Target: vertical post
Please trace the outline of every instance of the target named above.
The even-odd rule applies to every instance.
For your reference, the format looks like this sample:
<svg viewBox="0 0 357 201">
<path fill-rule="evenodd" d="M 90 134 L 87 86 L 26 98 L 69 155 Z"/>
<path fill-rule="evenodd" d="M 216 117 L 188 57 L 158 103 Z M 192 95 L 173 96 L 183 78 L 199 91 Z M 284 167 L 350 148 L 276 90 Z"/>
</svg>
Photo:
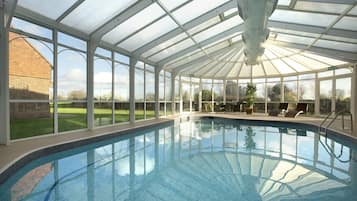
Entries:
<svg viewBox="0 0 357 201">
<path fill-rule="evenodd" d="M 146 115 L 147 117 L 146 106 L 146 64 L 144 64 L 144 108 L 143 106 L 144 110 L 144 119 L 147 119 Z"/>
<path fill-rule="evenodd" d="M 112 94 L 111 92 L 112 100 L 111 98 L 112 102 L 112 124 L 115 124 L 115 97 L 114 99 L 115 93 L 115 64 L 114 60 L 115 54 L 114 56 L 114 51 L 111 51 L 111 56 L 112 72 Z"/>
<path fill-rule="evenodd" d="M 53 30 L 53 41 L 54 45 L 53 54 L 53 94 L 53 107 L 54 129 L 54 133 L 57 134 L 59 130 L 58 127 L 58 103 L 57 99 L 58 93 L 58 49 L 57 30 Z"/>
<path fill-rule="evenodd" d="M 267 82 L 267 78 L 265 78 L 265 114 L 268 114 L 268 107 L 267 109 L 268 105 L 268 95 Z"/>
<path fill-rule="evenodd" d="M 88 129 L 93 130 L 94 128 L 94 54 L 96 47 L 95 43 L 92 41 L 88 41 L 87 46 L 87 119 Z"/>
<path fill-rule="evenodd" d="M 211 81 L 211 112 L 214 112 L 214 102 L 215 104 L 214 100 L 215 98 L 213 89 L 214 85 L 214 82 L 212 78 Z"/>
<path fill-rule="evenodd" d="M 226 102 L 226 89 L 227 81 L 225 78 L 223 81 L 223 103 L 225 106 Z"/>
<path fill-rule="evenodd" d="M 331 107 L 331 111 L 333 111 L 337 112 L 339 111 L 335 111 L 336 109 L 336 84 L 335 71 L 333 71 L 332 87 L 332 94 Z M 332 113 L 335 114 L 334 112 Z"/>
<path fill-rule="evenodd" d="M 281 100 L 280 98 L 281 102 L 285 102 L 284 91 L 284 82 L 283 77 L 280 78 L 281 86 L 281 92 L 280 90 L 281 94 Z"/>
<path fill-rule="evenodd" d="M 160 82 L 159 81 L 160 74 L 160 70 L 157 66 L 155 69 L 155 118 L 158 119 L 159 117 L 160 108 L 159 101 L 159 86 Z"/>
<path fill-rule="evenodd" d="M 5 3 L 6 2 L 2 1 L 0 3 L 0 47 L 1 51 L 0 58 L 0 144 L 10 144 L 10 121 L 9 100 L 9 35 L 8 30 L 5 25 L 6 22 Z"/>
<path fill-rule="evenodd" d="M 171 106 L 172 114 L 175 114 L 176 112 L 175 94 L 176 93 L 175 90 L 176 90 L 175 87 L 176 89 L 175 84 L 175 77 L 177 76 L 172 73 L 171 76 Z"/>
<path fill-rule="evenodd" d="M 182 88 L 182 84 L 181 75 L 179 78 L 179 89 L 180 103 L 180 115 L 183 111 L 183 103 Z"/>
<path fill-rule="evenodd" d="M 352 94 L 351 109 L 353 124 L 353 135 L 356 136 L 357 136 L 357 101 L 357 65 L 356 63 L 353 70 L 352 79 L 352 84 L 351 88 Z"/>
<path fill-rule="evenodd" d="M 130 57 L 130 59 L 129 66 L 130 64 L 129 73 L 129 102 L 130 106 L 129 113 L 129 119 L 130 123 L 134 123 L 135 121 L 135 66 L 137 62 L 137 59 Z"/>
<path fill-rule="evenodd" d="M 199 112 L 202 112 L 202 78 L 200 78 L 199 83 L 199 95 L 198 100 L 199 108 Z"/>
<path fill-rule="evenodd" d="M 164 116 L 167 116 L 166 111 L 166 101 L 167 103 L 166 96 L 166 92 L 167 94 L 166 87 L 166 83 L 167 85 L 166 80 L 166 73 L 164 70 L 164 76 L 163 77 L 164 81 L 163 79 L 164 83 L 164 89 L 163 87 L 164 93 Z"/>
<path fill-rule="evenodd" d="M 190 100 L 189 104 L 190 110 L 189 110 L 191 114 L 192 112 L 192 100 L 193 92 L 192 94 L 193 89 L 192 84 L 192 77 L 190 77 L 190 81 L 189 96 L 189 102 Z"/>
<path fill-rule="evenodd" d="M 319 116 L 320 114 L 320 84 L 318 78 L 318 73 L 315 73 L 315 99 L 314 114 L 315 116 Z"/>
</svg>

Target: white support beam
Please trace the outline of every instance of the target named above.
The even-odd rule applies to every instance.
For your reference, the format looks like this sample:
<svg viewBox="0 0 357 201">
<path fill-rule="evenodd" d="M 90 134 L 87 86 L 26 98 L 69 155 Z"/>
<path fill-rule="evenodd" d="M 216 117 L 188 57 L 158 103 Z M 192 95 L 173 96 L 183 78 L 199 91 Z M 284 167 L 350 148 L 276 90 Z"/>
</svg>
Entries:
<svg viewBox="0 0 357 201">
<path fill-rule="evenodd" d="M 104 35 L 122 23 L 152 4 L 153 2 L 154 4 L 155 0 L 142 0 L 140 1 L 139 1 L 121 13 L 109 20 L 107 22 L 92 33 L 91 34 L 90 33 L 91 37 L 96 38 L 100 40 Z"/>
<path fill-rule="evenodd" d="M 305 45 L 291 43 L 276 41 L 268 41 L 268 43 L 284 47 L 293 48 L 302 50 L 306 50 L 317 54 L 323 56 L 339 60 L 342 60 L 348 62 L 353 63 L 357 62 L 357 53 L 349 52 L 338 50 L 329 49 L 325 48 L 315 47 L 314 46 L 309 48 Z"/>
<path fill-rule="evenodd" d="M 1 51 L 0 58 L 0 144 L 10 144 L 10 122 L 9 99 L 9 76 L 8 78 L 9 70 L 9 41 L 8 43 L 9 33 L 6 27 L 6 14 L 5 10 L 6 6 L 3 0 L 0 4 L 0 47 Z"/>
<path fill-rule="evenodd" d="M 134 123 L 135 121 L 135 67 L 138 60 L 136 58 L 130 57 L 130 61 L 129 76 L 129 101 L 130 105 L 129 114 L 129 119 L 130 123 Z"/>
<path fill-rule="evenodd" d="M 228 2 L 204 14 L 188 22 L 182 26 L 185 30 L 188 30 L 203 23 L 208 20 L 216 16 L 218 16 L 218 14 L 222 13 L 230 9 L 237 7 L 237 3 L 236 0 L 232 0 Z M 133 52 L 133 55 L 137 56 L 141 56 L 143 53 L 160 44 L 184 32 L 179 26 L 178 28 L 177 28 L 158 38 L 141 47 Z"/>
<path fill-rule="evenodd" d="M 357 64 L 355 64 L 353 69 L 352 80 L 352 85 L 351 89 L 352 93 L 352 106 L 351 111 L 353 118 L 353 134 L 356 138 L 357 136 L 357 102 Z"/>
<path fill-rule="evenodd" d="M 87 121 L 88 129 L 93 130 L 95 126 L 94 123 L 94 55 L 96 47 L 95 43 L 91 41 L 88 41 L 87 46 Z"/>
<path fill-rule="evenodd" d="M 197 44 L 178 52 L 158 62 L 158 66 L 163 66 L 171 61 L 175 59 L 183 56 L 191 52 L 192 52 L 201 47 L 203 47 L 225 38 L 235 33 L 240 32 L 243 30 L 244 25 L 242 24 L 239 25 L 234 27 L 226 31 L 216 35 Z"/>
<path fill-rule="evenodd" d="M 290 30 L 302 32 L 317 34 L 323 34 L 347 38 L 357 39 L 357 31 L 353 31 L 338 29 L 331 28 L 326 33 L 326 27 L 311 26 L 309 25 L 297 24 L 284 22 L 274 21 L 269 21 L 267 26 L 274 28 Z"/>
<path fill-rule="evenodd" d="M 159 68 L 155 68 L 155 118 L 158 119 L 160 115 L 160 108 L 159 95 L 160 81 L 159 83 L 160 74 L 160 70 Z"/>
<path fill-rule="evenodd" d="M 175 83 L 175 79 L 177 75 L 177 74 L 172 73 L 171 76 L 171 108 L 172 114 L 175 114 L 176 107 L 175 100 L 175 89 L 176 91 Z"/>
<path fill-rule="evenodd" d="M 56 19 L 56 22 L 60 22 L 74 10 L 84 2 L 86 0 L 77 0 L 75 3 L 64 12 Z"/>
</svg>

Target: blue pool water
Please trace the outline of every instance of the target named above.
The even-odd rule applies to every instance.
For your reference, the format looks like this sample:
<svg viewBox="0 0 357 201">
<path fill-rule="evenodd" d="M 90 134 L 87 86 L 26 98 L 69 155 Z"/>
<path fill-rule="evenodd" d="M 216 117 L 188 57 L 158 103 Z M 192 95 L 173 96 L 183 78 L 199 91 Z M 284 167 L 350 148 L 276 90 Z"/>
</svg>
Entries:
<svg viewBox="0 0 357 201">
<path fill-rule="evenodd" d="M 357 200 L 357 176 L 356 149 L 316 134 L 312 128 L 292 124 L 256 123 L 215 118 L 203 118 L 176 124 L 164 125 L 112 139 L 43 157 L 28 164 L 0 186 L 0 201 L 24 200 L 29 201 L 85 201 L 138 200 L 149 201 L 153 200 L 168 201 L 197 201 L 264 200 L 344 200 Z"/>
</svg>

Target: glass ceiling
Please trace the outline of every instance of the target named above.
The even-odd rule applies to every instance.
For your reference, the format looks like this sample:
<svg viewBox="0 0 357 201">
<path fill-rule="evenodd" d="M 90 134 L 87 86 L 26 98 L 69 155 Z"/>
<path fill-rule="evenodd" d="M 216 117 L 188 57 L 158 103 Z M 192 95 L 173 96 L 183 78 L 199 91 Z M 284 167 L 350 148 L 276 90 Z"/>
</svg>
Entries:
<svg viewBox="0 0 357 201">
<path fill-rule="evenodd" d="M 50 21 L 62 31 L 72 34 L 83 33 L 90 37 L 95 35 L 100 37 L 99 46 L 114 49 L 118 47 L 127 51 L 136 57 L 151 62 L 157 66 L 183 75 L 207 78 L 222 78 L 233 79 L 239 77 L 243 78 L 288 75 L 319 71 L 331 66 L 344 65 L 357 62 L 357 3 L 350 0 L 279 0 L 278 7 L 269 19 L 270 36 L 265 45 L 265 52 L 259 64 L 251 66 L 245 64 L 241 34 L 244 28 L 244 21 L 239 17 L 236 0 L 123 0 L 117 1 L 79 0 L 46 1 L 34 0 L 18 0 L 15 16 L 27 17 L 32 19 L 32 15 L 42 16 L 44 25 Z"/>
</svg>

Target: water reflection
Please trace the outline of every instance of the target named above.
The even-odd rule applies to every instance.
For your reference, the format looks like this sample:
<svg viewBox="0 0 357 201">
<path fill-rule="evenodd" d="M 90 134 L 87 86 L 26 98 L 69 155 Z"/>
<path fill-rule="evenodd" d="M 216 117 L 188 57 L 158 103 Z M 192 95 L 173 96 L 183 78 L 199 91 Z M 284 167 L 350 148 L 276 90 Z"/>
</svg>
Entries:
<svg viewBox="0 0 357 201">
<path fill-rule="evenodd" d="M 205 119 L 201 120 L 184 122 L 180 124 L 152 130 L 139 135 L 117 141 L 109 142 L 105 145 L 95 148 L 88 148 L 85 152 L 74 151 L 66 152 L 63 157 L 41 165 L 25 173 L 13 183 L 9 182 L 1 187 L 0 194 L 0 201 L 28 200 L 106 200 L 249 200 L 302 200 L 306 199 L 317 200 L 328 198 L 334 200 L 351 200 L 356 197 L 356 162 L 349 160 L 356 151 L 331 140 L 320 137 L 313 132 L 302 128 L 287 128 L 268 126 L 254 126 L 239 124 L 233 121 L 224 121 L 217 119 Z"/>
</svg>

